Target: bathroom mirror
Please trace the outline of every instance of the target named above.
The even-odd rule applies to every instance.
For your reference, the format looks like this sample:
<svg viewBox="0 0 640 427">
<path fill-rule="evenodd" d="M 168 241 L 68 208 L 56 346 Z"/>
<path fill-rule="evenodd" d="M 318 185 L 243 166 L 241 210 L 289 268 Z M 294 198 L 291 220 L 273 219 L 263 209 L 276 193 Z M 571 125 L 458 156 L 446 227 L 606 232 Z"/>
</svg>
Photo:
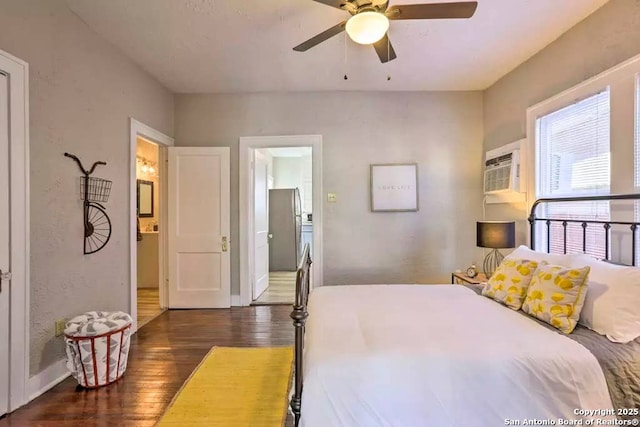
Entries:
<svg viewBox="0 0 640 427">
<path fill-rule="evenodd" d="M 154 183 L 151 181 L 141 180 L 137 180 L 137 201 L 138 217 L 154 217 Z"/>
</svg>

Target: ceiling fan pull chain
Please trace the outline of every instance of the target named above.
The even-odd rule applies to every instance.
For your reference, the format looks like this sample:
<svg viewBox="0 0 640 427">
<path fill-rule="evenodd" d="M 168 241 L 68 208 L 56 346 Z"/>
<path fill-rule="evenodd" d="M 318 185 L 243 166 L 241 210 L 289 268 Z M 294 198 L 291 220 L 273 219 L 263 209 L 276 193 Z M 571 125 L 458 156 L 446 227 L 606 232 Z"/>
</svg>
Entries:
<svg viewBox="0 0 640 427">
<path fill-rule="evenodd" d="M 345 72 L 344 76 L 344 80 L 348 80 L 347 71 L 347 35 L 345 31 L 344 42 L 344 68 Z"/>
<path fill-rule="evenodd" d="M 390 57 L 390 49 L 391 51 L 389 32 L 390 34 L 390 30 L 391 29 L 387 30 L 387 67 L 389 67 Z M 389 73 L 387 75 L 387 81 L 391 81 L 391 77 Z"/>
</svg>

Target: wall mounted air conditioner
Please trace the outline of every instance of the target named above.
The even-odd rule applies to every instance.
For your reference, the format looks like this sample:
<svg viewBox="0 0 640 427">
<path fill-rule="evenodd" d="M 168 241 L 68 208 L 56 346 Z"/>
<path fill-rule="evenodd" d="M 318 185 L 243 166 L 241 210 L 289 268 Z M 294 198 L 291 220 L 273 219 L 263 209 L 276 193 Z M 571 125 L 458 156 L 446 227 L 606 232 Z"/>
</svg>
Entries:
<svg viewBox="0 0 640 427">
<path fill-rule="evenodd" d="M 487 158 L 485 162 L 484 183 L 484 193 L 489 194 L 500 193 L 510 191 L 519 191 L 520 170 L 519 157 L 519 150 L 516 150 L 494 157 Z"/>
<path fill-rule="evenodd" d="M 521 166 L 522 142 L 518 141 L 487 152 L 485 158 L 484 181 L 484 194 L 487 196 L 502 196 L 517 193 L 524 193 L 524 187 L 525 181 L 521 173 Z"/>
</svg>

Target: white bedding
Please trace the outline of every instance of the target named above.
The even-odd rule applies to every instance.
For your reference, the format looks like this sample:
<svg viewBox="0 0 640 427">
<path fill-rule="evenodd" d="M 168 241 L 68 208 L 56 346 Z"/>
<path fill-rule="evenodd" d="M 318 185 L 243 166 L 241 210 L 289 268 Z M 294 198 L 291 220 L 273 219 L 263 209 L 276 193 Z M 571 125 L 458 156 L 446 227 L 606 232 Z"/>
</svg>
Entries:
<svg viewBox="0 0 640 427">
<path fill-rule="evenodd" d="M 599 410 L 613 408 L 599 363 L 587 349 L 570 339 L 540 326 L 534 321 L 473 292 L 462 286 L 444 285 L 358 285 L 316 288 L 310 296 L 305 340 L 304 375 L 301 427 L 353 426 L 462 427 L 508 425 L 506 420 L 581 419 L 573 410 Z"/>
</svg>

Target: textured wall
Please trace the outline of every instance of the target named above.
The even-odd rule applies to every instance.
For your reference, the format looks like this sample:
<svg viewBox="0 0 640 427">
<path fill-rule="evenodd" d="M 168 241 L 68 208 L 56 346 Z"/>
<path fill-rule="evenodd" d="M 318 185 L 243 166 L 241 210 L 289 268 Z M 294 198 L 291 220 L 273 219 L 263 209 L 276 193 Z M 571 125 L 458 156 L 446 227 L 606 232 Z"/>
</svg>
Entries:
<svg viewBox="0 0 640 427">
<path fill-rule="evenodd" d="M 640 53 L 640 0 L 611 0 L 607 4 L 578 24 L 533 57 L 505 76 L 484 92 L 484 149 L 488 150 L 525 137 L 526 133 L 526 109 L 612 67 L 621 62 Z M 487 205 L 487 219 L 497 220 L 518 218 L 518 244 L 525 243 L 527 234 L 525 205 Z"/>
<path fill-rule="evenodd" d="M 129 115 L 165 133 L 173 134 L 173 95 L 93 32 L 69 10 L 62 0 L 0 0 L 0 48 L 28 62 L 30 66 L 31 251 L 30 372 L 35 375 L 51 364 L 65 357 L 62 339 L 54 337 L 54 321 L 92 309 L 128 311 L 129 303 L 128 177 L 129 171 Z M 66 151 L 76 154 L 87 164 L 101 159 L 109 165 L 97 169 L 96 175 L 113 181 L 111 196 L 106 206 L 113 225 L 111 241 L 100 253 L 85 256 L 82 252 L 83 232 L 81 203 L 78 196 L 79 171 L 73 162 L 62 155 Z"/>
<path fill-rule="evenodd" d="M 238 189 L 238 141 L 240 136 L 304 134 L 321 134 L 323 138 L 323 184 L 325 193 L 337 193 L 337 203 L 324 203 L 324 284 L 357 283 L 449 282 L 452 269 L 466 266 L 480 257 L 475 246 L 475 221 L 482 216 L 478 208 L 481 203 L 482 97 L 480 92 L 367 93 L 363 92 L 330 92 L 320 93 L 229 95 L 176 95 L 176 139 L 180 145 L 231 147 L 231 241 L 238 242 L 239 212 Z M 371 213 L 369 209 L 369 164 L 391 162 L 419 162 L 420 211 L 416 213 Z M 232 294 L 239 294 L 239 251 L 232 245 Z"/>
</svg>

